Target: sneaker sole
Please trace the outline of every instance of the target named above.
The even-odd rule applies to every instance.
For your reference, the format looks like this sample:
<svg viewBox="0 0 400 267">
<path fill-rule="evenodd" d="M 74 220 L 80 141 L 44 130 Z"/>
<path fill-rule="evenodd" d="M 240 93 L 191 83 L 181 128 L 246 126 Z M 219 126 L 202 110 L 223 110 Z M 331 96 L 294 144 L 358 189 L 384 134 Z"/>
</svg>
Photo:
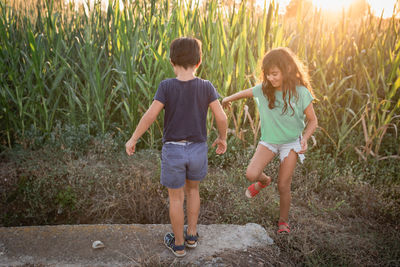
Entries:
<svg viewBox="0 0 400 267">
<path fill-rule="evenodd" d="M 197 246 L 197 242 L 193 243 L 195 244 L 190 244 L 186 242 L 186 244 L 185 242 L 186 247 L 191 248 L 196 248 Z"/>
<path fill-rule="evenodd" d="M 186 255 L 186 251 L 183 251 L 185 252 L 181 254 L 176 252 L 170 247 L 165 243 L 165 242 L 164 240 L 164 245 L 177 257 L 184 257 Z"/>
</svg>

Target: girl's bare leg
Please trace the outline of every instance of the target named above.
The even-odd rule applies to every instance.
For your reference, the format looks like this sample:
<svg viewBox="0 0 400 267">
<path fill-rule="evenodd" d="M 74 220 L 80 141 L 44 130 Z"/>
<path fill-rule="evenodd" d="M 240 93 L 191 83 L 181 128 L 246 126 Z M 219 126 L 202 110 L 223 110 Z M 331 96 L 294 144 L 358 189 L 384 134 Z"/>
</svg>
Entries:
<svg viewBox="0 0 400 267">
<path fill-rule="evenodd" d="M 297 161 L 297 153 L 292 150 L 286 158 L 281 162 L 279 170 L 278 181 L 278 188 L 280 196 L 280 217 L 279 222 L 288 222 L 289 211 L 291 202 L 291 185 L 293 172 L 295 168 Z M 284 229 L 287 227 L 281 224 L 278 229 Z"/>
<path fill-rule="evenodd" d="M 275 154 L 270 150 L 266 147 L 264 145 L 258 144 L 256 151 L 251 160 L 247 168 L 246 175 L 246 177 L 249 181 L 254 182 L 259 182 L 264 185 L 269 185 L 271 182 L 271 178 L 265 174 L 263 172 L 264 169 L 269 162 L 274 158 Z M 258 184 L 259 183 L 255 183 L 255 188 L 257 191 L 261 190 L 261 189 Z"/>
</svg>

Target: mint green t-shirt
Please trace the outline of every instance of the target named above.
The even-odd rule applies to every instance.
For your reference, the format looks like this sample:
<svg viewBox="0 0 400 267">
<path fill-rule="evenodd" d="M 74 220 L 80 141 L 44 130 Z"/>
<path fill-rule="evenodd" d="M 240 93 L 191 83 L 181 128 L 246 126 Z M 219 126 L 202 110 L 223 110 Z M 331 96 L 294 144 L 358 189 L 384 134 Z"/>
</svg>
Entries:
<svg viewBox="0 0 400 267">
<path fill-rule="evenodd" d="M 303 86 L 295 86 L 298 94 L 298 101 L 294 96 L 291 103 L 294 110 L 294 116 L 292 110 L 289 105 L 288 105 L 286 114 L 281 114 L 284 106 L 284 102 L 282 98 L 282 91 L 276 91 L 275 94 L 276 99 L 275 102 L 275 106 L 272 110 L 268 106 L 268 100 L 264 95 L 262 89 L 262 84 L 259 84 L 254 87 L 252 91 L 259 110 L 261 123 L 261 141 L 262 141 L 272 144 L 283 144 L 296 141 L 302 133 L 305 127 L 305 116 L 304 111 L 313 99 L 313 97 L 307 88 Z"/>
</svg>

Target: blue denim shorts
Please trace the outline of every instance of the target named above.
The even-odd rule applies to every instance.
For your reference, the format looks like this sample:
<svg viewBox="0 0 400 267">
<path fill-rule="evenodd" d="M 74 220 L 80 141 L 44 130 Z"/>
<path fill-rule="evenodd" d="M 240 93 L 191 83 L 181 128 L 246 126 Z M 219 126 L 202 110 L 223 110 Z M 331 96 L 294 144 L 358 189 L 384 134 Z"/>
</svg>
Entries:
<svg viewBox="0 0 400 267">
<path fill-rule="evenodd" d="M 161 184 L 169 188 L 176 189 L 185 185 L 186 179 L 197 181 L 203 180 L 206 177 L 208 165 L 208 146 L 206 142 L 199 143 L 187 142 L 165 142 L 162 148 L 161 157 Z"/>
</svg>

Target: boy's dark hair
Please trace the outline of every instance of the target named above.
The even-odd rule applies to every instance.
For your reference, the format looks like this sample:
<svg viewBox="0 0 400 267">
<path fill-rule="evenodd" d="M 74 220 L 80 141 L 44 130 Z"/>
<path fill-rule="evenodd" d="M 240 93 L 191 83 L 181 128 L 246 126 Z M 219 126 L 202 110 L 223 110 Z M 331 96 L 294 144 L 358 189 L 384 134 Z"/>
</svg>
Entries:
<svg viewBox="0 0 400 267">
<path fill-rule="evenodd" d="M 171 62 L 175 65 L 181 66 L 187 69 L 188 67 L 197 65 L 200 61 L 202 56 L 201 47 L 201 41 L 195 38 L 185 37 L 181 37 L 173 40 L 170 46 L 170 56 Z"/>
</svg>

